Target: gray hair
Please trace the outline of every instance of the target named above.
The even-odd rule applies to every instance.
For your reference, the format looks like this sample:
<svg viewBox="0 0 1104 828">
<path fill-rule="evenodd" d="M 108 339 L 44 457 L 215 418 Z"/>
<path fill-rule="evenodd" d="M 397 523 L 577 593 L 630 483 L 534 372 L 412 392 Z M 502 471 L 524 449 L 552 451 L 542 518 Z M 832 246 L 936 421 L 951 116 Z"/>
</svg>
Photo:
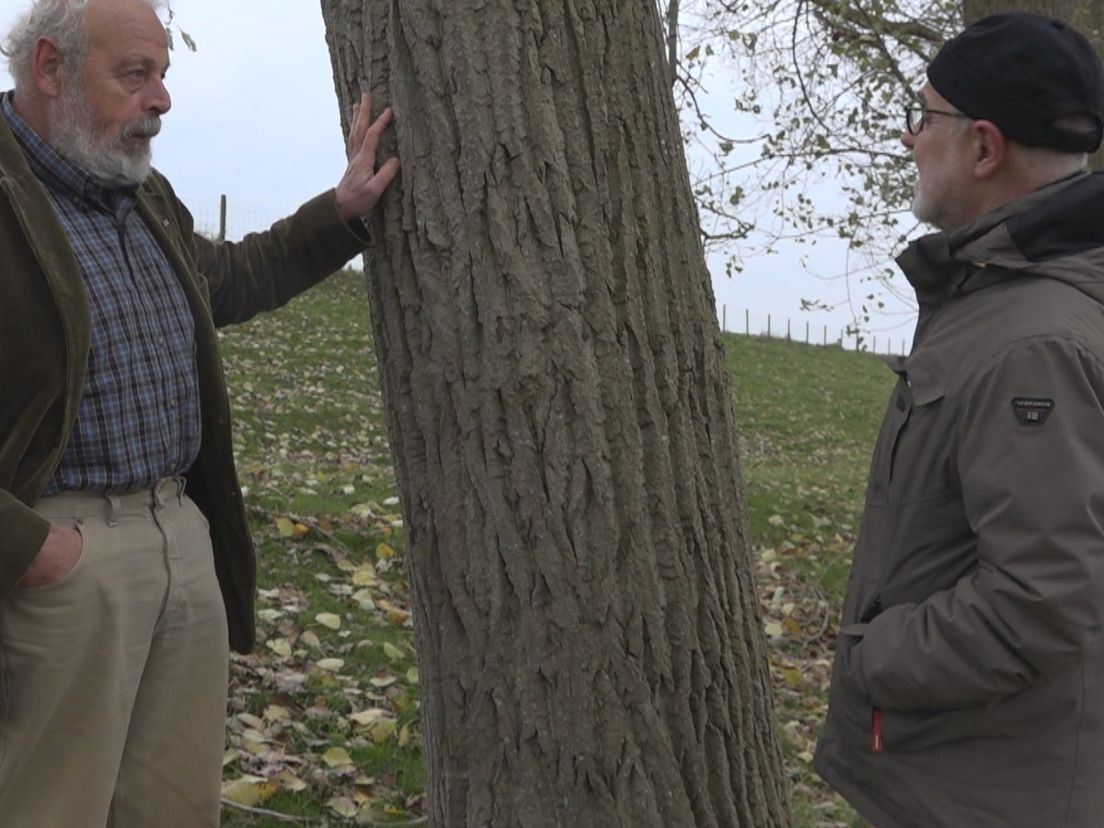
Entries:
<svg viewBox="0 0 1104 828">
<path fill-rule="evenodd" d="M 1084 170 L 1088 162 L 1089 153 L 1079 152 L 1071 153 L 1047 147 L 1029 146 L 1013 141 L 1008 141 L 1009 149 L 1023 169 L 1028 170 L 1034 180 L 1045 183 L 1056 181 Z M 1059 126 L 1074 131 L 1092 132 L 1096 127 L 1096 123 L 1091 117 L 1074 114 L 1060 117 L 1055 123 Z M 961 133 L 968 132 L 972 121 L 969 116 L 954 119 L 954 128 Z"/>
<path fill-rule="evenodd" d="M 1016 149 L 1026 167 L 1040 180 L 1047 182 L 1056 181 L 1086 169 L 1089 153 L 1073 153 L 1056 150 L 1051 148 L 1019 145 Z M 1067 130 L 1089 134 L 1094 133 L 1098 127 L 1096 120 L 1092 117 L 1080 114 L 1072 114 L 1059 117 L 1054 125 Z"/>
<path fill-rule="evenodd" d="M 33 88 L 32 63 L 35 43 L 41 38 L 48 37 L 56 41 L 71 72 L 78 73 L 82 65 L 86 43 L 84 24 L 90 0 L 34 0 L 29 10 L 18 19 L 0 47 L 0 52 L 8 58 L 9 71 L 18 87 L 29 90 Z M 156 10 L 162 5 L 161 0 L 144 0 Z"/>
</svg>

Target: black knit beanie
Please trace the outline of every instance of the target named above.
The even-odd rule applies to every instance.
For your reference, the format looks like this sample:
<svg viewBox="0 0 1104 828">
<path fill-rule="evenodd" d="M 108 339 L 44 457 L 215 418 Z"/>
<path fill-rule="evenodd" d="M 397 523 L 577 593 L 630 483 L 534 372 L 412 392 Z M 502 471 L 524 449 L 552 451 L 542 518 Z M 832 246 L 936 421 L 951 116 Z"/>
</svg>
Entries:
<svg viewBox="0 0 1104 828">
<path fill-rule="evenodd" d="M 1025 145 L 1047 147 L 1071 153 L 1096 151 L 1104 133 L 1104 68 L 1086 37 L 1061 21 L 1028 13 L 1012 13 L 987 16 L 945 43 L 926 71 L 932 86 L 950 103 L 970 118 L 992 121 L 1006 137 Z M 1059 127 L 1055 122 L 1066 115 L 1087 115 L 1096 125 L 1088 132 Z"/>
</svg>

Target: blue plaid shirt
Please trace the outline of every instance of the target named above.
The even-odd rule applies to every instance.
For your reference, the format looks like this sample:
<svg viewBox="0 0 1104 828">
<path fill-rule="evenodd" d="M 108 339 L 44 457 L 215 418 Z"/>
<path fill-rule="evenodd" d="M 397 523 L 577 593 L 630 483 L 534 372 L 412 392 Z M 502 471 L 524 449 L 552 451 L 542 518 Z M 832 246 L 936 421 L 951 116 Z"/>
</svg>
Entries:
<svg viewBox="0 0 1104 828">
<path fill-rule="evenodd" d="M 66 490 L 121 492 L 147 487 L 164 477 L 183 473 L 198 456 L 201 432 L 193 318 L 185 295 L 167 259 L 136 210 L 136 188 L 109 188 L 52 149 L 15 112 L 8 94 L 0 99 L 0 108 L 20 144 L 32 171 L 42 183 L 79 263 L 87 292 L 92 324 L 86 379 L 73 432 L 44 495 Z"/>
</svg>

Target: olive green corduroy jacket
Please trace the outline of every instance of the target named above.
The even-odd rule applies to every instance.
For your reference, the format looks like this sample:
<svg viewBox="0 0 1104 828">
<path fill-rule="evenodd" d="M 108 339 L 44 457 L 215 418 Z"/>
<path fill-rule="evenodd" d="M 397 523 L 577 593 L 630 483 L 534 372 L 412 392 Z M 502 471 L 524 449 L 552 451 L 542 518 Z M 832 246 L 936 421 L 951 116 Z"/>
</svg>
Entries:
<svg viewBox="0 0 1104 828">
<path fill-rule="evenodd" d="M 0 602 L 13 591 L 46 538 L 50 525 L 32 509 L 56 466 L 73 426 L 84 383 L 90 336 L 90 317 L 80 269 L 40 182 L 28 168 L 22 151 L 4 120 L 0 117 Z M 202 445 L 198 460 L 187 473 L 187 490 L 210 523 L 216 568 L 227 611 L 231 647 L 245 653 L 254 645 L 253 609 L 256 563 L 233 459 L 227 391 L 217 346 L 216 328 L 280 306 L 336 270 L 364 248 L 367 240 L 338 217 L 333 191 L 318 196 L 264 233 L 252 234 L 238 243 L 213 243 L 193 233 L 193 220 L 164 178 L 155 172 L 139 190 L 138 208 L 171 263 L 185 291 L 194 315 L 202 420 Z"/>
</svg>

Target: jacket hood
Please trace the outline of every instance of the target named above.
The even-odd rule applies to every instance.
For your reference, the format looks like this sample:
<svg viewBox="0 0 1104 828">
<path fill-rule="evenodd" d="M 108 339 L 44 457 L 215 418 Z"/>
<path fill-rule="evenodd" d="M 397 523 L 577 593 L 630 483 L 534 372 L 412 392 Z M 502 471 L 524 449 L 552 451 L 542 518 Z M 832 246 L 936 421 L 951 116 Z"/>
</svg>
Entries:
<svg viewBox="0 0 1104 828">
<path fill-rule="evenodd" d="M 921 302 L 935 294 L 945 295 L 952 290 L 969 291 L 1022 274 L 1063 280 L 1104 305 L 1104 185 L 1104 173 L 1080 173 L 1044 187 L 984 215 L 969 224 L 950 233 L 937 233 L 915 240 L 898 258 L 898 263 L 916 289 Z"/>
</svg>

